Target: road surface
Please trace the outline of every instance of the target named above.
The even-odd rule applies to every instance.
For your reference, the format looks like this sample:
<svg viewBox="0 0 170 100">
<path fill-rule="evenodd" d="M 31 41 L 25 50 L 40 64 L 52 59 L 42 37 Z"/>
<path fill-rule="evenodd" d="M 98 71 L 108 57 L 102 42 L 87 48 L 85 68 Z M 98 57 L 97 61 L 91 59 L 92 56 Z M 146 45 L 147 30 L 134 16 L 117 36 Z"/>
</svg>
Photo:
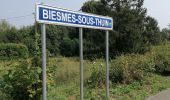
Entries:
<svg viewBox="0 0 170 100">
<path fill-rule="evenodd" d="M 170 100 L 170 88 L 166 90 L 159 93 L 155 95 L 150 97 L 147 99 L 145 100 Z"/>
</svg>

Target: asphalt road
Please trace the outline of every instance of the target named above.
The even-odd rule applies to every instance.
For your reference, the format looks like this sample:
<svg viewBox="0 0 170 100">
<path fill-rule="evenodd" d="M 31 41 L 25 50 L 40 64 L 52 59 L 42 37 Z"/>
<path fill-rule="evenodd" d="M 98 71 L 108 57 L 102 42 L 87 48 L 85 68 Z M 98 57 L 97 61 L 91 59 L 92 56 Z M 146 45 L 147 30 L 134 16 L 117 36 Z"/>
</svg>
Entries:
<svg viewBox="0 0 170 100">
<path fill-rule="evenodd" d="M 155 95 L 150 97 L 147 99 L 145 100 L 170 100 L 170 89 L 168 89 L 166 90 L 161 92 Z"/>
</svg>

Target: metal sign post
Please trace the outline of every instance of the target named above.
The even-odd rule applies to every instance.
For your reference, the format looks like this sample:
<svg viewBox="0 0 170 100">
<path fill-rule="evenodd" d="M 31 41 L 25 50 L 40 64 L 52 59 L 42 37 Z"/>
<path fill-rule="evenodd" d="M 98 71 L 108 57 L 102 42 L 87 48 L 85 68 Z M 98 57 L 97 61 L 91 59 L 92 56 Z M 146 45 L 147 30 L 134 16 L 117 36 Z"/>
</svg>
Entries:
<svg viewBox="0 0 170 100">
<path fill-rule="evenodd" d="M 105 38 L 106 44 L 106 96 L 107 100 L 109 100 L 109 31 L 106 31 L 106 37 L 105 35 L 106 40 Z"/>
<path fill-rule="evenodd" d="M 80 56 L 80 100 L 83 100 L 83 68 L 84 70 L 83 65 L 83 32 L 82 28 L 79 28 L 79 39 L 80 43 L 79 41 L 80 45 L 80 52 L 79 50 Z"/>
<path fill-rule="evenodd" d="M 106 30 L 106 95 L 109 100 L 109 41 L 109 34 L 108 30 L 113 30 L 113 20 L 111 17 L 103 16 L 92 14 L 81 12 L 77 12 L 69 10 L 59 8 L 46 5 L 42 4 L 37 4 L 36 7 L 36 20 L 37 22 L 42 24 L 41 30 L 42 34 L 42 70 L 43 70 L 42 74 L 43 74 L 42 78 L 43 82 L 42 81 L 43 89 L 43 100 L 46 100 L 47 96 L 46 98 L 46 39 L 45 24 L 49 24 L 58 25 L 75 27 L 79 27 L 80 54 L 80 100 L 83 100 L 83 32 L 82 28 L 88 28 L 95 29 Z"/>
<path fill-rule="evenodd" d="M 46 98 L 46 31 L 45 24 L 42 24 L 41 26 L 42 40 L 42 87 L 43 85 L 42 91 L 43 89 L 42 93 L 43 95 L 42 99 L 45 100 L 46 100 L 47 96 Z"/>
</svg>

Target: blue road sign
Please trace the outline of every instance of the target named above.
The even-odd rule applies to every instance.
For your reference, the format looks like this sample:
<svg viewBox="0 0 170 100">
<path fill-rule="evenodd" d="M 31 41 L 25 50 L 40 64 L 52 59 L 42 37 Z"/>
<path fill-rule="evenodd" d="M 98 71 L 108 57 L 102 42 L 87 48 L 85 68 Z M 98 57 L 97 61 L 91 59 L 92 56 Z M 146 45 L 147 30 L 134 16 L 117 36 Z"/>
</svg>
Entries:
<svg viewBox="0 0 170 100">
<path fill-rule="evenodd" d="M 101 16 L 87 13 L 81 12 L 77 12 L 64 9 L 48 6 L 47 5 L 37 4 L 36 7 L 36 21 L 39 23 L 51 24 L 67 26 L 77 27 L 88 28 L 98 29 L 107 30 L 112 30 L 113 28 L 113 19 L 110 17 Z"/>
</svg>

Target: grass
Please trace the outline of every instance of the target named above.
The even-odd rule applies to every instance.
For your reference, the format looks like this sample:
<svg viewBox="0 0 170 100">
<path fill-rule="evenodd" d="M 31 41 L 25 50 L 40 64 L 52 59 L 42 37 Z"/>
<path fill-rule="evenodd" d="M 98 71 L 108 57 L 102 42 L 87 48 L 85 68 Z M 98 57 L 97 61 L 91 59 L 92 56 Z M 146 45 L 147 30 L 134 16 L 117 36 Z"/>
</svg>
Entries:
<svg viewBox="0 0 170 100">
<path fill-rule="evenodd" d="M 77 58 L 66 58 L 60 57 L 62 58 L 52 58 L 49 60 L 54 62 L 49 65 L 52 66 L 58 64 L 58 70 L 56 73 L 56 81 L 53 83 L 56 85 L 51 86 L 48 91 L 48 96 L 49 100 L 59 99 L 60 100 L 78 100 L 79 98 L 79 62 Z M 118 100 L 145 100 L 147 97 L 155 94 L 170 87 L 170 77 L 158 75 L 159 74 L 150 74 L 147 79 L 141 83 L 142 82 L 134 82 L 127 85 L 125 84 L 117 84 L 111 85 L 110 90 L 111 98 L 114 98 Z M 104 100 L 105 98 L 105 86 L 104 86 L 100 88 L 94 88 L 92 89 L 87 87 L 85 83 L 84 92 L 84 96 L 85 100 Z M 85 70 L 84 71 L 85 80 L 90 76 L 91 72 L 90 72 L 91 67 L 95 66 L 100 67 L 102 64 L 104 68 L 104 61 L 102 60 L 93 61 L 95 62 L 95 64 L 87 60 L 85 60 L 84 63 Z M 60 81 L 60 82 L 57 81 L 61 80 Z"/>
<path fill-rule="evenodd" d="M 79 62 L 79 58 L 54 57 L 56 58 L 49 58 L 47 62 L 47 86 L 48 93 L 47 91 L 48 100 L 78 100 L 80 97 L 80 91 L 79 84 L 80 76 L 79 69 L 80 71 Z M 145 100 L 146 98 L 170 87 L 170 77 L 168 76 L 164 76 L 157 74 L 153 73 L 149 73 L 146 78 L 146 79 L 140 82 L 138 81 L 134 81 L 128 84 L 110 84 L 110 97 L 114 100 Z M 105 85 L 104 83 L 101 87 L 89 88 L 87 84 L 86 83 L 89 77 L 91 76 L 93 67 L 100 69 L 105 69 L 105 61 L 102 59 L 96 59 L 98 60 L 92 62 L 88 60 L 84 60 L 84 100 L 105 100 Z M 2 80 L 2 76 L 8 72 L 8 70 L 15 69 L 15 65 L 18 65 L 23 60 L 12 60 L 10 61 L 0 61 L 0 80 Z M 4 100 L 5 95 L 0 90 L 0 99 Z M 167 49 L 166 45 L 164 48 Z M 158 47 L 161 48 L 163 47 Z M 168 51 L 170 50 L 165 50 Z"/>
<path fill-rule="evenodd" d="M 78 100 L 80 95 L 79 94 L 79 63 L 78 58 L 69 58 L 59 57 L 57 58 L 50 58 L 47 66 L 47 70 L 48 92 L 48 99 L 51 100 Z M 145 100 L 147 97 L 155 94 L 170 87 L 170 77 L 158 75 L 159 74 L 152 74 L 150 75 L 149 75 L 147 80 L 143 81 L 142 83 L 138 82 L 134 82 L 130 84 L 126 85 L 127 84 L 111 84 L 110 90 L 110 94 L 111 98 L 113 98 L 117 100 Z M 105 98 L 105 86 L 98 88 L 88 88 L 86 84 L 85 83 L 84 92 L 84 99 L 87 100 L 104 100 Z M 105 66 L 104 60 L 100 59 L 93 62 L 91 62 L 87 60 L 84 61 L 84 71 L 85 81 L 91 74 L 91 67 L 95 66 L 100 67 L 105 67 L 104 64 Z M 17 65 L 21 61 L 12 60 L 14 61 L 1 61 L 0 64 L 0 79 L 2 79 L 2 77 L 9 69 L 13 69 L 12 65 Z M 1 98 L 2 98 L 4 94 L 0 92 Z"/>
<path fill-rule="evenodd" d="M 153 74 L 147 79 L 149 80 L 144 81 L 143 84 L 142 84 L 138 82 L 134 82 L 128 85 L 124 85 L 120 84 L 121 85 L 115 85 L 117 86 L 113 87 L 112 86 L 111 93 L 113 97 L 118 99 L 119 100 L 144 100 L 148 97 L 157 93 L 170 87 L 170 77 L 163 76 L 154 74 Z"/>
<path fill-rule="evenodd" d="M 80 95 L 79 94 L 79 63 L 78 58 L 69 58 L 59 57 L 57 58 L 50 58 L 47 66 L 47 70 L 48 92 L 48 99 L 51 100 L 78 100 Z M 147 98 L 147 97 L 155 94 L 170 87 L 170 77 L 158 75 L 159 74 L 152 74 L 150 75 L 149 75 L 147 80 L 142 82 L 143 83 L 138 82 L 134 82 L 130 84 L 126 85 L 127 84 L 115 84 L 111 85 L 110 90 L 110 94 L 111 98 L 115 98 L 117 100 L 143 100 Z M 104 100 L 105 98 L 105 86 L 104 86 L 100 88 L 92 88 L 94 89 L 88 88 L 85 83 L 84 92 L 84 99 L 87 100 Z M 91 72 L 91 67 L 95 66 L 100 67 L 105 67 L 104 64 L 105 66 L 104 60 L 100 59 L 93 62 L 91 62 L 87 60 L 84 61 L 84 71 L 85 81 L 90 76 Z M 2 79 L 3 74 L 7 73 L 7 70 L 14 68 L 11 66 L 16 65 L 21 61 L 12 60 L 14 61 L 6 61 L 0 62 L 0 79 Z M 1 98 L 4 94 L 0 92 Z"/>
<path fill-rule="evenodd" d="M 79 67 L 79 62 L 78 58 L 66 58 L 60 57 L 58 58 L 50 58 L 50 61 L 48 65 L 49 67 L 54 66 L 57 71 L 55 73 L 55 77 L 53 77 L 55 81 L 53 86 L 48 86 L 50 87 L 49 90 L 48 94 L 49 100 L 59 99 L 60 100 L 75 100 L 79 99 L 79 83 L 80 78 Z M 104 61 L 100 59 L 94 62 L 91 62 L 87 60 L 84 60 L 84 80 L 87 80 L 89 76 L 90 78 L 91 72 L 91 67 L 95 66 L 99 66 L 104 67 L 104 62 Z M 85 100 L 89 100 L 89 95 L 94 95 L 94 92 L 98 92 L 93 90 L 89 91 L 90 90 L 86 87 L 84 88 L 85 96 Z M 102 64 L 103 66 L 101 66 Z M 58 66 L 55 66 L 56 65 Z M 58 92 L 59 91 L 61 92 Z"/>
</svg>

